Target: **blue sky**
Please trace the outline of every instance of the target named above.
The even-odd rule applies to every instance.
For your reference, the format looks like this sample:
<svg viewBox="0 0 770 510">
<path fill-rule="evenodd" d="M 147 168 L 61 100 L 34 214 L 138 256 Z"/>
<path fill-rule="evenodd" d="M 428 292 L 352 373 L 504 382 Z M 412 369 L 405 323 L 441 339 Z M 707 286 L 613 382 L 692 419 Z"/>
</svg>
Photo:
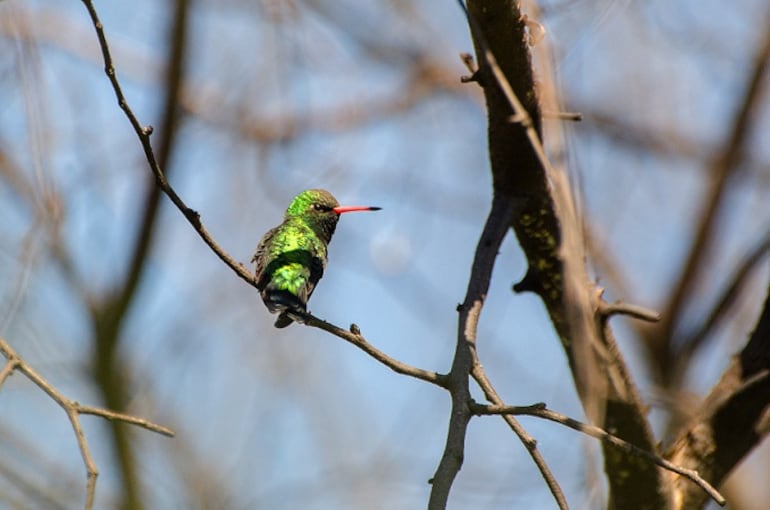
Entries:
<svg viewBox="0 0 770 510">
<path fill-rule="evenodd" d="M 183 118 L 169 179 L 223 247 L 246 264 L 262 233 L 279 222 L 291 196 L 305 188 L 326 187 L 342 202 L 380 205 L 380 213 L 343 217 L 330 248 L 329 267 L 309 306 L 315 314 L 344 327 L 355 321 L 372 344 L 396 358 L 427 369 L 447 372 L 454 348 L 457 303 L 462 301 L 475 245 L 488 210 L 491 189 L 483 101 L 476 86 L 458 84 L 465 70 L 456 55 L 472 48 L 464 20 L 454 3 L 398 2 L 336 10 L 324 2 L 195 4 L 192 22 Z M 143 482 L 150 507 L 185 508 L 206 497 L 228 508 L 418 508 L 424 505 L 445 438 L 450 399 L 443 391 L 395 374 L 337 338 L 298 325 L 276 331 L 256 292 L 221 264 L 168 201 L 144 279 L 121 340 L 121 355 L 132 378 L 130 411 L 176 428 L 175 440 L 135 431 Z M 6 0 L 0 4 L 2 29 L 0 141 L 39 196 L 49 185 L 63 202 L 62 235 L 80 278 L 96 296 L 118 282 L 139 217 L 138 198 L 149 175 L 139 144 L 118 107 L 102 71 L 87 13 L 80 2 Z M 611 114 L 658 132 L 674 131 L 695 142 L 707 159 L 736 104 L 757 38 L 765 27 L 755 22 L 760 2 L 740 2 L 726 10 L 722 4 L 685 2 L 675 11 L 659 2 L 643 7 L 630 2 L 586 1 L 551 8 L 542 16 L 567 110 Z M 633 151 L 589 125 L 569 125 L 569 161 L 590 223 L 630 285 L 622 292 L 597 268 L 608 295 L 654 308 L 664 296 L 684 250 L 703 183 L 701 161 Z M 0 280 L 13 283 L 0 292 L 0 311 L 19 301 L 0 334 L 73 400 L 99 404 L 88 375 L 90 329 L 83 302 L 50 260 L 44 231 L 16 189 L 0 179 L 3 246 L 0 250 Z M 499 392 L 513 405 L 544 401 L 555 410 L 582 418 L 564 356 L 541 303 L 532 295 L 514 295 L 509 288 L 525 274 L 525 259 L 511 234 L 501 248 L 480 327 L 480 356 Z M 552 501 L 529 458 L 502 421 L 487 417 L 471 422 L 464 465 L 452 492 L 450 508 L 548 507 Z M 144 124 L 158 124 L 168 5 L 142 1 L 97 4 L 128 101 Z M 4 468 L 32 469 L 38 455 L 46 469 L 66 472 L 68 501 L 80 502 L 85 476 L 65 415 L 17 374 L 0 391 L 0 449 L 11 450 L 8 428 L 35 448 Z M 585 487 L 601 477 L 601 460 L 594 442 L 556 425 L 524 419 L 575 508 L 595 506 L 597 495 Z M 749 167 L 735 187 L 713 262 L 714 274 L 723 275 L 768 222 L 767 177 Z M 693 391 L 706 392 L 752 327 L 757 307 L 748 298 L 745 312 L 713 344 L 691 376 Z M 116 489 L 116 471 L 103 424 L 96 418 L 83 418 L 100 473 L 96 507 L 109 506 Z M 628 325 L 618 320 L 616 332 L 646 397 L 655 393 Z M 432 69 L 453 81 L 404 106 L 396 100 L 415 92 L 415 70 Z M 242 130 L 248 124 L 288 133 L 282 141 L 254 139 Z M 748 296 L 761 296 L 768 271 L 765 263 Z M 717 276 L 700 289 L 705 304 L 722 282 Z M 723 12 L 716 29 L 710 17 L 693 15 L 707 10 Z M 764 162 L 766 148 L 757 141 L 751 155 Z M 25 235 L 37 256 L 23 250 Z"/>
</svg>

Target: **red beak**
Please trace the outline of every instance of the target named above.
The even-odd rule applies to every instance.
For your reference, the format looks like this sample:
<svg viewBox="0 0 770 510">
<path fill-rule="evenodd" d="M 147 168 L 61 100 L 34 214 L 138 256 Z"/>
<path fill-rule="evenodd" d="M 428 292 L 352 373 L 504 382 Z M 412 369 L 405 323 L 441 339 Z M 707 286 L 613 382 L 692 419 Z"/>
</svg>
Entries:
<svg viewBox="0 0 770 510">
<path fill-rule="evenodd" d="M 335 213 L 340 214 L 351 212 L 368 211 L 376 211 L 381 209 L 380 207 L 368 206 L 338 206 L 332 209 Z"/>
</svg>

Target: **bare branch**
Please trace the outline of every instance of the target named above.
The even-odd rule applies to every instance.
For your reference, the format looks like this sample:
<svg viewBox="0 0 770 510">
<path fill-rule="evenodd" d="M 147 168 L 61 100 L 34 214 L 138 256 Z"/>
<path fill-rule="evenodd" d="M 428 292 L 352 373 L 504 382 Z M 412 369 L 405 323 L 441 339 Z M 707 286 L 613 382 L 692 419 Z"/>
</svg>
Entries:
<svg viewBox="0 0 770 510">
<path fill-rule="evenodd" d="M 110 421 L 118 421 L 130 424 L 170 437 L 175 437 L 175 432 L 169 428 L 155 423 L 148 420 L 123 413 L 119 413 L 102 408 L 82 405 L 76 402 L 71 402 L 77 413 L 82 414 L 87 414 L 101 417 Z"/>
<path fill-rule="evenodd" d="M 62 394 L 33 368 L 21 358 L 5 339 L 0 336 L 0 353 L 6 358 L 7 362 L 2 370 L 2 374 L 10 373 L 14 370 L 19 371 L 44 392 L 62 408 L 70 421 L 86 468 L 87 478 L 85 510 L 90 510 L 93 506 L 98 470 L 91 454 L 89 446 L 80 422 L 80 414 L 91 414 L 104 417 L 111 420 L 115 419 L 129 423 L 172 437 L 174 433 L 171 429 L 161 426 L 140 418 L 99 408 L 81 405 L 75 401 L 69 399 Z"/>
<path fill-rule="evenodd" d="M 701 346 L 709 334 L 721 321 L 729 308 L 743 289 L 749 282 L 752 271 L 770 250 L 770 233 L 768 231 L 738 264 L 732 275 L 728 278 L 726 287 L 720 294 L 714 305 L 704 321 L 700 325 L 695 332 L 686 336 L 686 340 L 682 342 L 683 347 L 678 356 L 679 360 L 683 357 L 687 359 Z"/>
<path fill-rule="evenodd" d="M 57 401 L 64 409 L 71 423 L 86 469 L 87 475 L 86 494 L 85 509 L 89 510 L 93 508 L 98 472 L 96 465 L 90 452 L 89 446 L 81 425 L 78 413 L 71 404 L 71 402 L 62 403 Z"/>
<path fill-rule="evenodd" d="M 625 315 L 648 322 L 658 322 L 660 319 L 660 314 L 657 312 L 638 305 L 629 304 L 621 301 L 617 301 L 611 304 L 603 303 L 599 310 L 600 315 L 606 319 L 614 315 Z"/>
<path fill-rule="evenodd" d="M 475 348 L 478 321 L 489 286 L 492 271 L 499 248 L 507 232 L 515 211 L 515 204 L 505 197 L 494 195 L 491 209 L 477 246 L 464 302 L 458 308 L 459 314 L 457 338 L 452 366 L 448 378 L 448 387 L 452 400 L 452 405 L 446 443 L 441 460 L 431 481 L 432 488 L 428 506 L 429 510 L 445 509 L 453 482 L 462 465 L 464 454 L 464 444 L 470 413 L 468 405 L 471 400 L 468 377 L 473 365 L 473 357 L 472 352 Z"/>
<path fill-rule="evenodd" d="M 537 448 L 537 442 L 526 431 L 512 414 L 502 414 L 503 418 L 515 434 L 519 437 L 535 463 L 560 509 L 566 510 L 568 506 L 564 493 L 555 477 Z M 487 377 L 474 349 L 474 364 L 471 374 L 479 385 L 488 401 L 492 402 L 493 406 L 504 406 L 503 400 L 496 391 Z M 544 409 L 545 403 L 538 403 L 533 405 L 519 408 L 522 412 L 527 410 Z M 472 402 L 471 407 L 471 412 L 478 405 Z"/>
<path fill-rule="evenodd" d="M 724 506 L 726 502 L 723 496 L 710 484 L 699 475 L 697 471 L 681 467 L 653 453 L 640 448 L 596 426 L 584 423 L 546 408 L 545 404 L 539 403 L 527 406 L 487 405 L 475 403 L 470 408 L 475 415 L 526 415 L 541 418 L 561 424 L 602 441 L 629 454 L 643 458 L 665 469 L 678 474 L 689 479 L 700 487 L 720 506 Z"/>
<path fill-rule="evenodd" d="M 128 119 L 142 145 L 147 161 L 160 189 L 165 193 L 182 213 L 195 230 L 216 255 L 240 277 L 252 286 L 256 287 L 256 281 L 253 274 L 247 270 L 243 264 L 238 262 L 234 259 L 218 245 L 202 224 L 198 212 L 192 209 L 180 198 L 169 184 L 163 171 L 157 161 L 150 139 L 153 130 L 152 126 L 142 126 L 138 119 L 128 104 L 122 91 L 114 66 L 107 41 L 103 30 L 103 26 L 100 20 L 91 0 L 82 0 L 89 12 L 99 41 L 105 66 L 105 72 L 112 86 L 120 107 Z"/>
<path fill-rule="evenodd" d="M 770 434 L 770 341 L 770 291 L 769 287 L 762 313 L 746 345 L 740 353 L 734 357 L 718 382 L 712 389 L 691 421 L 680 433 L 667 457 L 676 463 L 696 469 L 714 484 L 720 484 L 734 467 L 757 445 Z M 703 495 L 686 486 L 677 486 L 677 490 L 685 508 L 696 508 L 702 506 Z"/>
<path fill-rule="evenodd" d="M 690 293 L 703 271 L 707 258 L 717 234 L 718 214 L 728 196 L 728 179 L 738 167 L 745 152 L 745 147 L 749 140 L 755 114 L 760 109 L 756 106 L 762 98 L 764 89 L 763 84 L 770 62 L 770 32 L 766 32 L 755 51 L 752 68 L 739 104 L 736 109 L 732 122 L 721 146 L 709 164 L 708 173 L 709 178 L 708 189 L 699 206 L 700 211 L 695 217 L 700 220 L 694 229 L 695 233 L 686 255 L 682 260 L 681 268 L 675 274 L 679 275 L 671 289 L 667 302 L 662 309 L 665 314 L 664 320 L 655 328 L 651 328 L 645 338 L 648 347 L 666 383 L 672 377 L 671 371 L 675 364 L 672 342 L 672 334 Z"/>
<path fill-rule="evenodd" d="M 515 2 L 469 0 L 467 15 L 479 61 L 480 82 L 484 88 L 489 119 L 489 143 L 495 192 L 526 199 L 525 206 L 512 223 L 529 265 L 525 279 L 513 289 L 535 291 L 544 302 L 564 348 L 581 402 L 590 420 L 617 431 L 619 435 L 645 449 L 653 450 L 655 443 L 640 397 L 610 329 L 597 315 L 600 299 L 588 277 L 585 265 L 585 244 L 579 215 L 566 173 L 556 169 L 548 161 L 540 138 L 541 114 L 524 27 L 523 15 Z M 630 509 L 645 506 L 664 506 L 668 498 L 667 486 L 655 469 L 641 470 L 633 480 L 623 474 L 631 467 L 623 464 L 626 459 L 605 450 L 605 471 L 610 483 L 611 505 Z M 643 494 L 647 502 L 640 502 Z"/>
<path fill-rule="evenodd" d="M 118 100 L 119 105 L 126 115 L 141 143 L 151 170 L 156 179 L 157 185 L 173 202 L 204 241 L 226 265 L 245 281 L 256 288 L 256 277 L 242 264 L 233 259 L 213 238 L 205 228 L 200 219 L 199 213 L 189 208 L 168 182 L 163 171 L 157 161 L 150 139 L 152 126 L 143 127 L 133 112 L 125 98 L 115 71 L 107 42 L 97 13 L 90 0 L 82 0 L 89 10 L 100 44 L 105 64 L 105 70 Z M 356 328 L 351 326 L 351 331 L 346 331 L 307 313 L 306 324 L 329 332 L 355 345 L 382 363 L 398 373 L 411 376 L 447 388 L 446 376 L 407 365 L 386 355 L 369 344 Z"/>
<path fill-rule="evenodd" d="M 135 131 L 144 149 L 151 171 L 155 175 L 158 187 L 166 194 L 187 219 L 194 229 L 219 258 L 246 282 L 256 288 L 256 280 L 254 274 L 228 254 L 212 237 L 201 222 L 199 213 L 189 208 L 169 183 L 157 162 L 150 139 L 151 127 L 142 127 L 125 98 L 115 71 L 109 49 L 101 23 L 91 1 L 83 0 L 88 9 L 98 36 L 105 64 L 105 70 L 121 107 Z M 305 315 L 307 325 L 322 329 L 339 337 L 357 346 L 385 365 L 397 372 L 430 382 L 439 386 L 447 387 L 443 375 L 410 366 L 393 359 L 372 346 L 360 334 L 344 330 L 309 314 Z"/>
<path fill-rule="evenodd" d="M 13 359 L 8 359 L 0 372 L 0 388 L 2 385 L 9 376 L 12 375 L 13 371 L 17 369 L 19 364 L 19 360 L 15 358 L 11 358 Z"/>
<path fill-rule="evenodd" d="M 434 372 L 414 367 L 391 357 L 376 348 L 369 343 L 360 332 L 360 330 L 356 324 L 352 324 L 349 330 L 342 329 L 335 325 L 318 318 L 309 313 L 307 313 L 302 316 L 305 325 L 326 331 L 348 342 L 362 350 L 370 356 L 397 373 L 405 375 L 431 383 L 444 388 L 448 388 L 448 379 L 447 375 Z"/>
</svg>

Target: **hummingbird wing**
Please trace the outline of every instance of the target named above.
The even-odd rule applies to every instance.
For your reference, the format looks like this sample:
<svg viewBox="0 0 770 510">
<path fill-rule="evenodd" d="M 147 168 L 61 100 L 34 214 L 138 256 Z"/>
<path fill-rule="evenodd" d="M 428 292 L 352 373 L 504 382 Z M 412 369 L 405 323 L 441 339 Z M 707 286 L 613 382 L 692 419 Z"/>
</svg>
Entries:
<svg viewBox="0 0 770 510">
<path fill-rule="evenodd" d="M 264 272 L 268 264 L 268 254 L 272 239 L 273 239 L 280 226 L 271 229 L 264 235 L 258 244 L 252 257 L 251 262 L 256 264 L 255 274 L 257 281 L 257 288 L 262 291 L 269 280 L 269 276 Z"/>
<path fill-rule="evenodd" d="M 307 285 L 307 296 L 306 300 L 310 298 L 315 288 L 317 283 L 323 275 L 326 264 L 326 248 L 324 245 L 323 256 L 321 257 L 315 256 L 311 258 L 310 269 L 310 273 Z"/>
</svg>

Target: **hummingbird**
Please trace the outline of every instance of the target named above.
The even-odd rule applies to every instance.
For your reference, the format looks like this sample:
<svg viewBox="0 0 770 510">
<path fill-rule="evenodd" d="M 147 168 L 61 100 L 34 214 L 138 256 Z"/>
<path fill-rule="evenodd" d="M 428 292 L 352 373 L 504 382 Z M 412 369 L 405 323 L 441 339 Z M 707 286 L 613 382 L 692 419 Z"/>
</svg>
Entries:
<svg viewBox="0 0 770 510">
<path fill-rule="evenodd" d="M 351 212 L 380 210 L 380 207 L 366 206 L 341 206 L 331 193 L 322 189 L 308 189 L 295 196 L 286 210 L 282 223 L 268 231 L 261 239 L 251 260 L 256 263 L 257 287 L 266 306 L 271 313 L 279 313 L 274 327 L 283 328 L 300 319 L 306 311 L 307 303 L 323 273 L 327 263 L 327 247 L 334 233 L 341 214 Z"/>
</svg>

